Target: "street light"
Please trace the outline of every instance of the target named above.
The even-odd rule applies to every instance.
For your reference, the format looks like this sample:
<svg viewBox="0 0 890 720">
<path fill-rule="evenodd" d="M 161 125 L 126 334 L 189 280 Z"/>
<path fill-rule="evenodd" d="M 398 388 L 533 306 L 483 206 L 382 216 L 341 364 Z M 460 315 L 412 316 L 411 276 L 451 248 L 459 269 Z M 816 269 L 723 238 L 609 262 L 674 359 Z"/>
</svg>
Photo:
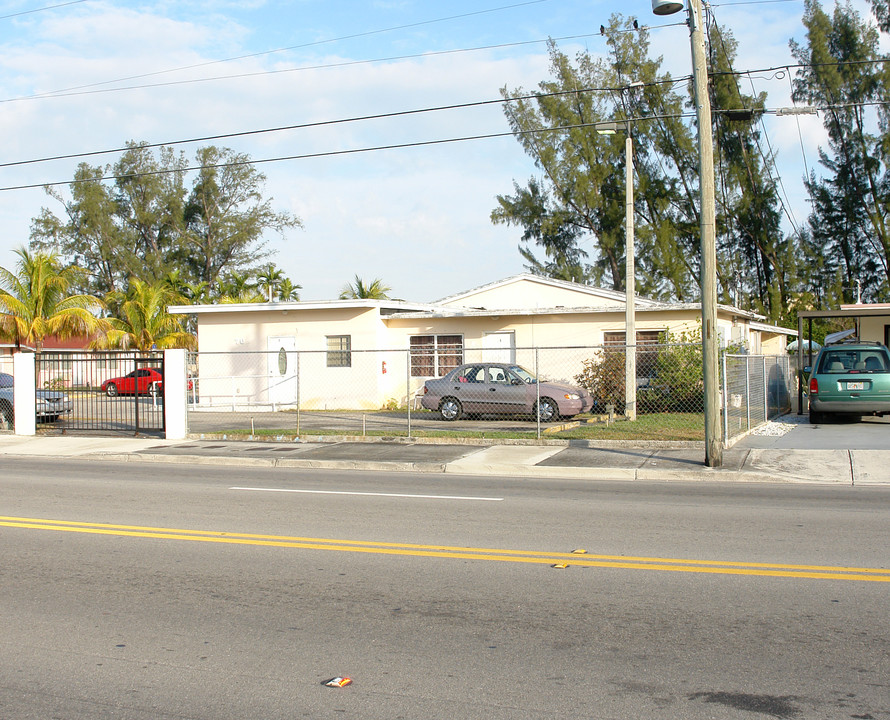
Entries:
<svg viewBox="0 0 890 720">
<path fill-rule="evenodd" d="M 635 263 L 634 218 L 633 157 L 633 146 L 629 120 L 625 120 L 626 135 L 625 144 L 625 168 L 626 172 L 625 191 L 626 276 L 625 280 L 626 292 L 625 335 L 626 350 L 625 355 L 625 416 L 630 421 L 636 421 L 636 343 L 635 320 Z M 596 133 L 604 135 L 615 135 L 619 128 L 619 124 L 615 122 L 602 122 L 595 125 Z M 643 84 L 638 82 L 631 84 L 631 87 Z"/>
<path fill-rule="evenodd" d="M 719 368 L 716 320 L 717 299 L 716 286 L 716 239 L 713 152 L 711 113 L 707 85 L 707 70 L 703 29 L 701 0 L 688 0 L 688 18 L 692 54 L 694 101 L 696 108 L 701 202 L 700 217 L 701 247 L 701 289 L 705 443 L 705 464 L 709 467 L 721 467 L 723 460 L 723 453 L 718 400 Z M 676 0 L 652 0 L 653 13 L 657 15 L 671 15 L 683 9 L 683 3 Z"/>
</svg>

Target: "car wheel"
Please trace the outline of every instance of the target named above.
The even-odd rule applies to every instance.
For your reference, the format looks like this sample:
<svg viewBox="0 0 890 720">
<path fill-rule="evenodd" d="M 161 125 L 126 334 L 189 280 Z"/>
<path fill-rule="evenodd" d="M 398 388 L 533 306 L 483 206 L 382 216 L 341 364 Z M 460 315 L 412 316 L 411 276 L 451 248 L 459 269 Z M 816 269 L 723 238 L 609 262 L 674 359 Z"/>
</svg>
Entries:
<svg viewBox="0 0 890 720">
<path fill-rule="evenodd" d="M 459 400 L 450 397 L 442 400 L 439 407 L 439 411 L 442 418 L 447 421 L 455 421 L 459 419 L 462 414 L 462 406 Z"/>
<path fill-rule="evenodd" d="M 0 405 L 0 430 L 8 430 L 12 428 L 13 422 L 13 410 L 10 404 L 3 402 Z"/>
<path fill-rule="evenodd" d="M 817 411 L 810 410 L 809 415 L 809 420 L 810 424 L 824 424 L 826 421 L 826 417 L 825 413 Z"/>
<path fill-rule="evenodd" d="M 161 394 L 160 389 L 157 382 L 153 382 L 149 387 L 149 394 L 153 397 L 157 397 Z"/>
<path fill-rule="evenodd" d="M 557 404 L 552 399 L 544 397 L 540 399 L 537 409 L 537 416 L 541 422 L 550 422 L 558 419 L 559 414 Z"/>
<path fill-rule="evenodd" d="M 114 397 L 118 395 L 118 387 L 113 383 L 109 383 L 106 388 L 106 394 L 110 397 Z"/>
</svg>

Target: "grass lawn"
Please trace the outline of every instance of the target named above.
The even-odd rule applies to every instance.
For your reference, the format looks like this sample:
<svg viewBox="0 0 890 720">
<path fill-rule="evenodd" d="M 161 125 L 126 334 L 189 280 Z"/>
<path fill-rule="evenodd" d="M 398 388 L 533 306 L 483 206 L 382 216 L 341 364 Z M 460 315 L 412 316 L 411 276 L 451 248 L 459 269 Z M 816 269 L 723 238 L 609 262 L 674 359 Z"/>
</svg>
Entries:
<svg viewBox="0 0 890 720">
<path fill-rule="evenodd" d="M 634 422 L 618 420 L 609 425 L 602 423 L 583 425 L 556 433 L 548 433 L 548 437 L 571 439 L 604 440 L 650 440 L 673 441 L 704 441 L 704 416 L 700 413 L 656 413 L 654 414 L 640 414 Z"/>
<path fill-rule="evenodd" d="M 602 422 L 586 424 L 565 430 L 544 433 L 543 438 L 551 439 L 620 440 L 699 441 L 704 440 L 704 422 L 702 413 L 658 413 L 638 416 L 635 422 L 618 420 L 609 425 Z M 514 439 L 536 440 L 537 436 L 535 427 L 524 430 L 486 430 L 483 426 L 477 429 L 457 428 L 448 430 L 412 428 L 411 437 L 454 439 L 464 438 L 483 440 Z M 248 429 L 230 429 L 217 431 L 228 436 L 259 436 L 289 438 L 297 437 L 297 433 L 290 429 L 258 429 L 252 432 Z M 349 436 L 363 434 L 340 429 L 301 428 L 299 437 L 326 436 Z M 398 429 L 387 430 L 365 429 L 364 437 L 406 437 L 406 431 Z"/>
</svg>

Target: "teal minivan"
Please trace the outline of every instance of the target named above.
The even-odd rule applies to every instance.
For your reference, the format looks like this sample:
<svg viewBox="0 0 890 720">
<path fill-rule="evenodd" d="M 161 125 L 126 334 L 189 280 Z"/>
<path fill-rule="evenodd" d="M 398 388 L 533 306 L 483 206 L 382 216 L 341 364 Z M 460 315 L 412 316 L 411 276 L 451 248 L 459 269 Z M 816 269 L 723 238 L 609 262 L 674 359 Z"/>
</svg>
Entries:
<svg viewBox="0 0 890 720">
<path fill-rule="evenodd" d="M 824 423 L 831 414 L 856 415 L 879 415 L 890 414 L 890 352 L 887 347 L 879 343 L 857 341 L 823 347 L 818 354 L 811 372 L 809 382 L 809 418 L 812 424 Z"/>
</svg>

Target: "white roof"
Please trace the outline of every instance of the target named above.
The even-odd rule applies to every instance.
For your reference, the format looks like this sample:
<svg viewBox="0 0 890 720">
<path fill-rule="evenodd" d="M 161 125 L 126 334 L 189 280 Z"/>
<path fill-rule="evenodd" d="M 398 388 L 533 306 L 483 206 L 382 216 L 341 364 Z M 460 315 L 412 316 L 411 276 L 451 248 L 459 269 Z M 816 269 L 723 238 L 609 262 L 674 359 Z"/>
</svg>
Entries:
<svg viewBox="0 0 890 720">
<path fill-rule="evenodd" d="M 209 305 L 175 305 L 168 308 L 169 312 L 177 314 L 203 314 L 246 313 L 364 308 L 375 308 L 388 317 L 400 318 L 482 316 L 510 315 L 515 316 L 623 312 L 627 301 L 624 293 L 531 274 L 519 274 L 429 303 L 412 303 L 401 300 L 351 299 L 342 300 L 215 304 Z M 636 295 L 635 306 L 638 311 L 682 311 L 700 309 L 699 303 L 667 303 Z M 754 321 L 763 321 L 765 317 L 756 313 L 725 305 L 718 305 L 719 311 Z M 796 336 L 795 331 L 764 325 L 762 329 Z M 512 303 L 507 306 L 497 301 Z M 542 299 L 551 301 L 544 305 Z"/>
<path fill-rule="evenodd" d="M 437 300 L 434 304 L 452 306 L 460 305 L 466 307 L 485 305 L 486 299 L 496 295 L 493 291 L 500 290 L 513 285 L 536 285 L 542 288 L 561 289 L 579 297 L 570 304 L 575 306 L 588 305 L 602 306 L 608 303 L 625 303 L 626 293 L 591 286 L 578 283 L 526 273 L 513 276 Z M 650 304 L 657 306 L 657 302 L 641 296 L 637 296 L 637 306 Z M 535 297 L 530 293 L 525 295 L 531 300 Z M 587 302 L 581 302 L 584 297 Z"/>
<path fill-rule="evenodd" d="M 422 311 L 436 307 L 425 303 L 413 303 L 396 300 L 350 299 L 348 300 L 313 301 L 303 302 L 299 301 L 252 303 L 226 303 L 203 305 L 174 305 L 168 307 L 168 312 L 178 314 L 250 313 L 276 311 L 296 311 L 330 309 L 373 308 L 378 308 L 382 311 L 390 310 L 398 312 L 415 311 Z"/>
</svg>

